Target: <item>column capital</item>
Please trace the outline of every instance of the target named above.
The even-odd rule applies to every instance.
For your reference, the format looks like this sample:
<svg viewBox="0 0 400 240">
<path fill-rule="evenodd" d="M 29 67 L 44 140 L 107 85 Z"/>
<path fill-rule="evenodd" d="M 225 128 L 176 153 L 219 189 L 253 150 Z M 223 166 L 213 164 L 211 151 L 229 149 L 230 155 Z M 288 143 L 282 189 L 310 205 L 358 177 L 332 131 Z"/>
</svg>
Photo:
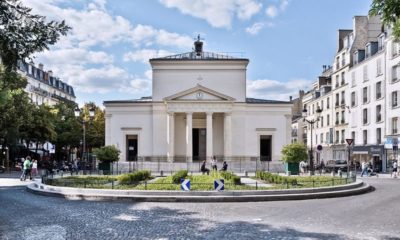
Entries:
<svg viewBox="0 0 400 240">
<path fill-rule="evenodd" d="M 232 114 L 232 112 L 224 112 L 224 116 L 231 116 Z"/>
<path fill-rule="evenodd" d="M 173 111 L 168 111 L 167 114 L 170 115 L 174 115 L 176 113 Z"/>
<path fill-rule="evenodd" d="M 212 116 L 214 112 L 209 111 L 205 113 L 207 114 L 205 115 L 211 115 Z"/>
<path fill-rule="evenodd" d="M 185 112 L 187 116 L 188 115 L 193 115 L 193 112 Z"/>
</svg>

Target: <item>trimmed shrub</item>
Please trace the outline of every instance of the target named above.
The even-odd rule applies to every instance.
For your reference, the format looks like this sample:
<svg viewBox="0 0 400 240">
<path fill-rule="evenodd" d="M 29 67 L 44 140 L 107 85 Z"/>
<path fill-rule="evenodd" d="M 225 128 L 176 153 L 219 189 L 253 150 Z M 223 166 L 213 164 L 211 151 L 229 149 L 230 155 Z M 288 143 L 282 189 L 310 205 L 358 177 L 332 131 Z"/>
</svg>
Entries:
<svg viewBox="0 0 400 240">
<path fill-rule="evenodd" d="M 142 171 L 138 171 L 131 173 L 125 174 L 118 176 L 118 180 L 120 184 L 127 184 L 138 183 L 138 182 L 146 180 L 151 179 L 151 175 L 150 171 L 146 170 L 140 170 Z"/>
<path fill-rule="evenodd" d="M 172 176 L 172 182 L 175 184 L 180 184 L 180 181 L 183 177 L 183 180 L 186 176 L 187 178 L 188 172 L 187 170 L 181 170 L 179 171 Z"/>
<path fill-rule="evenodd" d="M 232 172 L 221 171 L 220 173 L 221 177 L 227 180 L 232 180 L 232 181 L 235 185 L 239 185 L 241 184 L 240 177 L 237 176 Z"/>
</svg>

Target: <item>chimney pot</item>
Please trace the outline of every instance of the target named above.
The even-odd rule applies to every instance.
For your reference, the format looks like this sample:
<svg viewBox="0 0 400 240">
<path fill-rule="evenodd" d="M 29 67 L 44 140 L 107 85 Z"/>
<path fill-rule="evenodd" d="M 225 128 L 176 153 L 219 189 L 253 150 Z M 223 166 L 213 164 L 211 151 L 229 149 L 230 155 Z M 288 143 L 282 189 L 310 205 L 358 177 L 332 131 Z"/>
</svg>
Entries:
<svg viewBox="0 0 400 240">
<path fill-rule="evenodd" d="M 39 63 L 38 68 L 41 70 L 43 70 L 44 65 L 41 63 Z"/>
</svg>

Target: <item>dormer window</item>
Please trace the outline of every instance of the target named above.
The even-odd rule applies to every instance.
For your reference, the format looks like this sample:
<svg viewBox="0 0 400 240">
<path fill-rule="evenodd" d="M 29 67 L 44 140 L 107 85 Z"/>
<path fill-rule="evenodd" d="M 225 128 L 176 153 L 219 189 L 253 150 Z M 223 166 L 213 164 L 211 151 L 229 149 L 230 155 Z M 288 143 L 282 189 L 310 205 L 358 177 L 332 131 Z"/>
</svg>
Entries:
<svg viewBox="0 0 400 240">
<path fill-rule="evenodd" d="M 367 58 L 371 56 L 371 45 L 369 42 L 366 46 L 365 51 L 365 58 Z"/>
<path fill-rule="evenodd" d="M 384 33 L 382 34 L 378 37 L 378 51 L 383 50 L 384 46 L 385 35 Z"/>
</svg>

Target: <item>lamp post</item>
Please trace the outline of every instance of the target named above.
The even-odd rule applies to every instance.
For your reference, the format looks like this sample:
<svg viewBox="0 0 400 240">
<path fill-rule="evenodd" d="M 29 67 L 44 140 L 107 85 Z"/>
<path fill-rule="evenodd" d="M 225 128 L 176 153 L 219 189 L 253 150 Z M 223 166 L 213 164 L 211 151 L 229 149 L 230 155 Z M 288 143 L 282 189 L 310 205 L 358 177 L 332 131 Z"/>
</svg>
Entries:
<svg viewBox="0 0 400 240">
<path fill-rule="evenodd" d="M 86 147 L 86 124 L 87 122 L 83 116 L 81 122 L 82 123 L 83 133 L 83 138 L 82 153 L 82 157 L 84 161 L 84 171 L 86 171 L 86 165 L 88 154 L 87 156 Z M 81 109 L 77 106 L 74 111 L 75 117 L 79 118 L 82 112 L 83 114 L 83 109 Z M 92 105 L 89 109 L 89 115 L 90 121 L 93 119 L 95 114 L 95 110 L 93 106 Z"/>
<path fill-rule="evenodd" d="M 307 119 L 307 110 L 305 107 L 302 112 L 303 116 L 303 120 L 309 124 L 310 124 L 310 136 L 311 134 L 310 141 L 310 145 L 309 158 L 310 174 L 313 175 L 314 175 L 314 170 L 313 151 L 313 128 L 314 124 L 320 120 L 320 115 L 322 111 L 318 105 L 318 107 L 316 111 L 316 118 L 311 119 Z"/>
</svg>

